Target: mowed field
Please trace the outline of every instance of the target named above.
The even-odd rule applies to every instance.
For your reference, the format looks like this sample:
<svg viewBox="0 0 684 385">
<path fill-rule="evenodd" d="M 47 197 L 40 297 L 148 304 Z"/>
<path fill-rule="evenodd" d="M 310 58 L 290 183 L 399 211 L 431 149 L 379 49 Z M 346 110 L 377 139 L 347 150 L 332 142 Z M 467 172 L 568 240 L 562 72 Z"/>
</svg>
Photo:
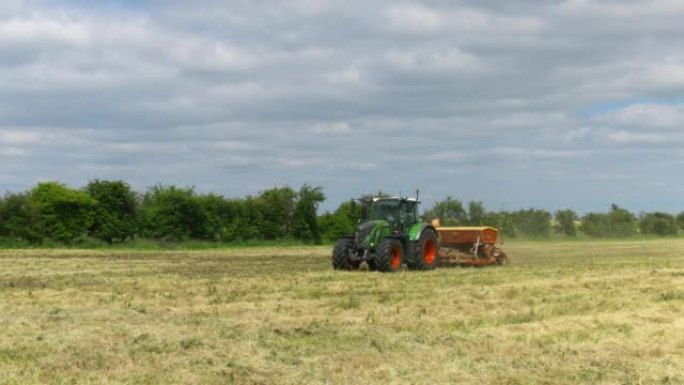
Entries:
<svg viewBox="0 0 684 385">
<path fill-rule="evenodd" d="M 445 268 L 432 272 L 405 271 L 395 274 L 332 271 L 330 260 L 331 247 L 289 248 L 258 248 L 181 252 L 38 250 L 0 251 L 0 384 L 519 384 L 684 384 L 684 239 L 657 240 L 538 242 L 510 241 L 503 246 L 512 260 L 509 267 Z"/>
</svg>

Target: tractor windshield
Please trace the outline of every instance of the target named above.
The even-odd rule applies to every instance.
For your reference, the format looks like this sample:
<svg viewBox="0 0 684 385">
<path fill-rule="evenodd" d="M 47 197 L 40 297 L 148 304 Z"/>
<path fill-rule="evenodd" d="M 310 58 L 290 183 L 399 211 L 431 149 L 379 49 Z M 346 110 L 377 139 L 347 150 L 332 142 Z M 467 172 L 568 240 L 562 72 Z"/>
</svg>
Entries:
<svg viewBox="0 0 684 385">
<path fill-rule="evenodd" d="M 400 211 L 400 201 L 396 200 L 379 200 L 374 203 L 372 208 L 371 217 L 372 220 L 386 219 L 398 219 Z"/>
</svg>

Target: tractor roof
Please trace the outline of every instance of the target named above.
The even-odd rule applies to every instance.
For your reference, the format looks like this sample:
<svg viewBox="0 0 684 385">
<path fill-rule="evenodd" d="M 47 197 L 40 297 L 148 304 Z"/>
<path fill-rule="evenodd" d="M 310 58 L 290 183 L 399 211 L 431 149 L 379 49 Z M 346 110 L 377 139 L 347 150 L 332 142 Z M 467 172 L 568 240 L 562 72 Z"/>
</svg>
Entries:
<svg viewBox="0 0 684 385">
<path fill-rule="evenodd" d="M 416 198 L 412 197 L 402 197 L 395 196 L 391 197 L 375 197 L 373 198 L 373 202 L 376 202 L 382 200 L 404 200 L 414 202 L 418 202 Z"/>
</svg>

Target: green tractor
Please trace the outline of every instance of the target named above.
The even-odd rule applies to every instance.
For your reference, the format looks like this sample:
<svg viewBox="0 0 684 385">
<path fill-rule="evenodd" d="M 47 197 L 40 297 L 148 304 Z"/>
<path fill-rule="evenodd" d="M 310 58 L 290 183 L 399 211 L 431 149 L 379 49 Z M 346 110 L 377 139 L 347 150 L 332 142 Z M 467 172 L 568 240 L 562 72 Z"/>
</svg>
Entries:
<svg viewBox="0 0 684 385">
<path fill-rule="evenodd" d="M 370 270 L 385 272 L 397 272 L 404 265 L 411 269 L 426 270 L 434 270 L 439 262 L 439 242 L 436 229 L 432 225 L 422 222 L 418 215 L 418 206 L 419 202 L 417 198 L 391 197 L 365 197 L 358 200 L 362 205 L 361 218 L 354 235 L 344 236 L 338 240 L 333 250 L 332 261 L 334 269 L 343 270 L 357 270 L 362 262 L 366 262 Z M 352 201 L 353 212 L 356 212 L 356 201 Z"/>
</svg>

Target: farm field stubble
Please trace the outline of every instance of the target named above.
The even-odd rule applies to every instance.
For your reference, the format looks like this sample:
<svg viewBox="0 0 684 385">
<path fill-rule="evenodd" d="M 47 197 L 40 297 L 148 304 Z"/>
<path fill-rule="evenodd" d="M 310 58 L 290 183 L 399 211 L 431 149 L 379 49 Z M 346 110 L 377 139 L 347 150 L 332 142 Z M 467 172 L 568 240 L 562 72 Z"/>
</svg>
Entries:
<svg viewBox="0 0 684 385">
<path fill-rule="evenodd" d="M 397 274 L 333 271 L 330 262 L 331 247 L 258 248 L 179 252 L 44 250 L 0 250 L 0 384 L 450 384 L 684 384 L 684 239 L 657 240 L 534 242 L 512 241 L 503 246 L 513 262 L 509 267 L 445 268 L 432 272 L 405 271 Z"/>
</svg>

